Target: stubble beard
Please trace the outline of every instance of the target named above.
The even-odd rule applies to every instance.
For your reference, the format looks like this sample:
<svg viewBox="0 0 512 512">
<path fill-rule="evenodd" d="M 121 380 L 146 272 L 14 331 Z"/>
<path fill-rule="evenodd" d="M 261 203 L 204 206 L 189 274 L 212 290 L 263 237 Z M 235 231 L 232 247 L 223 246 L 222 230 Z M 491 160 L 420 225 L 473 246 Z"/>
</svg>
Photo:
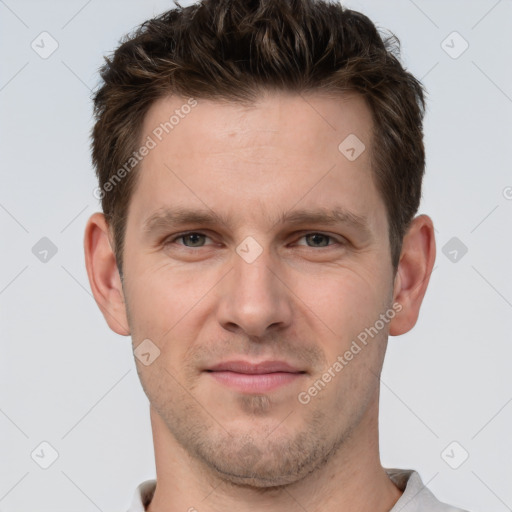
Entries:
<svg viewBox="0 0 512 512">
<path fill-rule="evenodd" d="M 264 418 L 273 407 L 269 395 L 243 395 L 237 400 L 242 414 L 247 420 L 242 427 L 232 428 L 222 425 L 222 418 L 215 418 L 215 411 L 208 411 L 185 391 L 179 396 L 167 401 L 160 398 L 170 395 L 162 389 L 153 396 L 149 395 L 150 402 L 165 424 L 169 432 L 180 446 L 211 476 L 232 486 L 252 488 L 262 493 L 271 492 L 298 482 L 326 465 L 350 438 L 355 424 L 349 421 L 351 428 L 332 430 L 336 415 L 327 411 L 319 405 L 309 413 L 304 405 L 292 405 L 288 414 L 284 414 L 282 423 L 276 429 L 274 420 L 271 427 L 255 429 L 255 422 L 264 426 Z M 287 418 L 296 414 L 306 414 L 299 431 L 291 432 L 286 429 Z"/>
</svg>

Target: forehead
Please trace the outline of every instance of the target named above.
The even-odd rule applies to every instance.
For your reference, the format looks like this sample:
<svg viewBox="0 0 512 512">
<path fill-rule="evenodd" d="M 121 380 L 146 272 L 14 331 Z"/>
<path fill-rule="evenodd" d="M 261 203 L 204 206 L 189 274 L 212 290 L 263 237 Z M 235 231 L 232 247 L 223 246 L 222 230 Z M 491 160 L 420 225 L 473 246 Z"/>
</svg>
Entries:
<svg viewBox="0 0 512 512">
<path fill-rule="evenodd" d="M 370 148 L 373 123 L 371 113 L 362 97 L 356 94 L 345 94 L 336 97 L 316 94 L 267 93 L 252 105 L 173 96 L 160 99 L 151 106 L 144 120 L 141 141 L 142 145 L 151 140 L 151 149 L 138 167 L 140 174 L 130 207 L 131 213 L 141 224 L 158 209 L 173 205 L 199 207 L 247 218 L 247 222 L 256 222 L 256 213 L 262 213 L 261 219 L 275 218 L 272 209 L 280 213 L 300 202 L 302 206 L 340 207 L 356 215 L 365 216 L 373 210 L 382 210 L 382 202 L 374 186 L 370 163 Z"/>
<path fill-rule="evenodd" d="M 337 154 L 338 144 L 350 134 L 355 134 L 368 143 L 373 123 L 370 111 L 362 97 L 354 92 L 332 96 L 317 93 L 297 94 L 282 92 L 265 92 L 255 102 L 249 105 L 232 102 L 195 99 L 172 96 L 159 99 L 149 109 L 143 124 L 143 136 L 151 135 L 158 143 L 173 145 L 173 152 L 186 157 L 195 156 L 207 157 L 225 150 L 249 151 L 256 145 L 272 144 L 290 159 L 299 152 Z M 194 148 L 194 154 L 190 155 L 190 148 Z"/>
</svg>

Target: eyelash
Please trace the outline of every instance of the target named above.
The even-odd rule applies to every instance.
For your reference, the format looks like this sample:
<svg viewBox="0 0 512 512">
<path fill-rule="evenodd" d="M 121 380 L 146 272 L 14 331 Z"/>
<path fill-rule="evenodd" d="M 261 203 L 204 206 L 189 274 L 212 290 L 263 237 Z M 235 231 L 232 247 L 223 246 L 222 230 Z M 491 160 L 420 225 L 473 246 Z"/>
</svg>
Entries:
<svg viewBox="0 0 512 512">
<path fill-rule="evenodd" d="M 334 236 L 321 232 L 312 231 L 303 233 L 300 238 L 301 239 L 309 235 L 320 235 L 329 239 L 329 241 L 334 241 L 336 244 L 330 244 L 326 246 L 321 246 L 315 247 L 306 245 L 306 247 L 314 249 L 326 249 L 332 247 L 336 245 L 342 245 L 345 243 L 341 240 L 337 240 Z M 189 231 L 174 236 L 168 239 L 164 240 L 164 245 L 167 246 L 176 242 L 177 240 L 182 239 L 190 235 L 200 235 L 209 238 L 207 234 L 197 231 Z M 187 246 L 183 244 L 177 244 L 183 247 L 190 249 L 197 249 L 206 247 L 207 246 L 191 247 Z"/>
</svg>

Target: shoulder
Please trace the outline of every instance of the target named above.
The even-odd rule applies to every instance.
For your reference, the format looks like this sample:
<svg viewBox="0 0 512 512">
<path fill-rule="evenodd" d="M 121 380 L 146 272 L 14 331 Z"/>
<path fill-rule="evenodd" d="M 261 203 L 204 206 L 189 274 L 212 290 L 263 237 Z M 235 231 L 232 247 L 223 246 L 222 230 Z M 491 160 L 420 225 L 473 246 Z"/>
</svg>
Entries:
<svg viewBox="0 0 512 512">
<path fill-rule="evenodd" d="M 386 468 L 389 477 L 403 493 L 390 512 L 469 512 L 442 502 L 438 500 L 422 481 L 420 475 L 414 470 L 408 469 Z"/>
<path fill-rule="evenodd" d="M 156 479 L 147 480 L 138 485 L 134 493 L 131 505 L 127 512 L 144 512 L 151 501 L 153 497 L 155 491 L 156 485 Z"/>
</svg>

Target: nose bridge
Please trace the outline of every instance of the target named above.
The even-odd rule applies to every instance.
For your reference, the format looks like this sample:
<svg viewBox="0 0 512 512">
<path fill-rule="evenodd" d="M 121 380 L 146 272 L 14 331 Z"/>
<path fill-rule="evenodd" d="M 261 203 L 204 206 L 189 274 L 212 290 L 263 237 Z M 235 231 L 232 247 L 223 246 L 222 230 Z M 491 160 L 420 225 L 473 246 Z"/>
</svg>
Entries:
<svg viewBox="0 0 512 512">
<path fill-rule="evenodd" d="M 237 288 L 233 291 L 240 297 L 252 297 L 261 296 L 261 298 L 270 298 L 275 294 L 276 280 L 274 273 L 270 270 L 273 266 L 268 249 L 262 250 L 260 254 L 256 255 L 253 248 L 249 247 L 247 254 L 248 258 L 246 260 L 245 255 L 240 255 L 243 246 L 241 244 L 238 249 L 237 255 L 234 260 L 233 284 Z M 245 248 L 247 251 L 247 244 Z"/>
<path fill-rule="evenodd" d="M 233 270 L 224 282 L 222 291 L 221 304 L 219 308 L 219 322 L 226 328 L 232 328 L 236 325 L 249 335 L 262 336 L 269 327 L 278 325 L 282 327 L 290 322 L 291 310 L 285 287 L 278 277 L 278 266 L 267 249 L 248 237 L 237 248 L 233 258 Z"/>
</svg>

